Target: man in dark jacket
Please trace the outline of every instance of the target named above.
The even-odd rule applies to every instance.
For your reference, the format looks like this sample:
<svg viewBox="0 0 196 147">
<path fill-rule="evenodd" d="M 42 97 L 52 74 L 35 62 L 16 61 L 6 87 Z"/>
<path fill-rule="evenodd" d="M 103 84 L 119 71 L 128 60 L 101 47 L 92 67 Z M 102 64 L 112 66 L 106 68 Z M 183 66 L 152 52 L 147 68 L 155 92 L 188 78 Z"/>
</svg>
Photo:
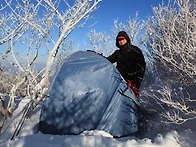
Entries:
<svg viewBox="0 0 196 147">
<path fill-rule="evenodd" d="M 146 65 L 144 57 L 141 50 L 137 47 L 131 44 L 130 39 L 129 37 L 125 31 L 120 31 L 122 32 L 119 32 L 116 38 L 116 46 L 121 50 L 116 50 L 113 54 L 106 58 L 112 63 L 118 62 L 117 63 L 117 68 L 121 74 L 125 81 L 127 81 L 129 85 L 137 97 L 139 97 L 139 93 L 138 91 L 142 81 L 144 74 Z"/>
</svg>

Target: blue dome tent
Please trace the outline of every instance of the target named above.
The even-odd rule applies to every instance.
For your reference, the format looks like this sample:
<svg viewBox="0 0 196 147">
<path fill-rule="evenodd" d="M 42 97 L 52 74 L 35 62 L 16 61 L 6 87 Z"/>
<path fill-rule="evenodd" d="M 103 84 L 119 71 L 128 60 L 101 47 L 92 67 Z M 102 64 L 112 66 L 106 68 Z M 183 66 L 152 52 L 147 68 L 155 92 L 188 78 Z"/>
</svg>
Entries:
<svg viewBox="0 0 196 147">
<path fill-rule="evenodd" d="M 85 51 L 80 51 L 73 54 L 67 58 L 65 60 L 55 75 L 48 91 L 49 97 L 44 100 L 40 120 L 40 125 L 39 130 L 46 134 L 56 134 L 60 135 L 71 134 L 78 134 L 86 130 L 102 130 L 109 133 L 114 136 L 119 137 L 133 134 L 138 132 L 139 116 L 137 105 L 138 101 L 131 89 L 127 85 L 114 65 L 110 63 L 107 59 L 100 55 L 93 52 Z"/>
</svg>

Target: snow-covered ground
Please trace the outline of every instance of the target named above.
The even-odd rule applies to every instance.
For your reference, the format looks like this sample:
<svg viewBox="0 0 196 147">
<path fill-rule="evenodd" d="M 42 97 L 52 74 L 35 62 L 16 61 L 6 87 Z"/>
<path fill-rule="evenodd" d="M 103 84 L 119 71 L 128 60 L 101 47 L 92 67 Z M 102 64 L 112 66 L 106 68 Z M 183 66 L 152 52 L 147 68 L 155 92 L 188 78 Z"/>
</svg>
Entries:
<svg viewBox="0 0 196 147">
<path fill-rule="evenodd" d="M 25 122 L 24 126 L 21 131 L 19 135 L 12 140 L 10 139 L 23 113 L 25 107 L 29 100 L 25 97 L 18 105 L 12 116 L 7 118 L 3 127 L 0 137 L 0 147 L 41 147 L 45 146 L 50 147 L 66 146 L 67 147 L 72 146 L 77 147 L 105 147 L 103 146 L 111 147 L 115 146 L 116 147 L 163 147 L 195 147 L 196 143 L 195 136 L 196 138 L 195 126 L 194 122 L 187 124 L 193 128 L 188 130 L 185 126 L 180 129 L 175 131 L 171 130 L 165 132 L 163 128 L 155 127 L 160 129 L 159 132 L 163 132 L 157 135 L 153 130 L 153 126 L 149 127 L 147 130 L 145 137 L 140 139 L 136 137 L 113 138 L 111 135 L 103 131 L 95 130 L 89 131 L 85 131 L 79 135 L 54 135 L 44 134 L 40 132 L 37 132 L 38 123 L 39 121 L 40 111 L 41 105 L 37 107 L 29 120 Z M 154 125 L 158 125 L 158 120 L 157 123 L 155 121 Z M 155 137 L 151 137 L 155 135 Z M 2 115 L 1 118 L 2 121 Z"/>
</svg>

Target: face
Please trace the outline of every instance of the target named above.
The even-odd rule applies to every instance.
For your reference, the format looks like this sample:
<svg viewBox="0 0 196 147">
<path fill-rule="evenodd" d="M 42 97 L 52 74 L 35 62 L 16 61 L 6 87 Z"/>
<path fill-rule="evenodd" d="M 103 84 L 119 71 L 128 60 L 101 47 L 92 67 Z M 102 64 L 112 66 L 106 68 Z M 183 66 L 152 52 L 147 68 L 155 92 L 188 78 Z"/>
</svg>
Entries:
<svg viewBox="0 0 196 147">
<path fill-rule="evenodd" d="M 127 41 L 124 37 L 124 39 L 119 39 L 118 42 L 120 46 L 122 46 L 127 43 Z"/>
</svg>

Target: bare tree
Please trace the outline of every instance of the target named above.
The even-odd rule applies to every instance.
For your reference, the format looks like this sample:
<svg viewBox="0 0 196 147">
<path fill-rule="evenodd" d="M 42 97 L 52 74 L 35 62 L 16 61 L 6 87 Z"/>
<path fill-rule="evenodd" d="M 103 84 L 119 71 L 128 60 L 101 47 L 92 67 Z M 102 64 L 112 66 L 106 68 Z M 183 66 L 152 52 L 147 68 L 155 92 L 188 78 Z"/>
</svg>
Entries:
<svg viewBox="0 0 196 147">
<path fill-rule="evenodd" d="M 87 35 L 89 42 L 92 46 L 92 48 L 91 49 L 98 53 L 103 53 L 103 55 L 109 55 L 107 54 L 111 53 L 111 51 L 115 49 L 114 45 L 114 41 L 111 39 L 110 35 L 108 35 L 105 33 L 101 32 L 97 33 L 96 30 L 91 30 Z"/>
<path fill-rule="evenodd" d="M 131 19 L 130 16 L 126 24 L 122 23 L 123 22 L 118 22 L 118 19 L 114 20 L 114 24 L 112 27 L 112 32 L 111 34 L 107 34 L 104 32 L 96 32 L 96 30 L 91 30 L 87 35 L 88 38 L 93 50 L 100 53 L 103 53 L 103 55 L 108 55 L 115 50 L 116 50 L 116 46 L 115 43 L 116 43 L 115 39 L 119 31 L 125 30 L 128 34 L 130 37 L 132 45 L 133 44 L 138 45 L 136 46 L 141 46 L 141 43 L 142 45 L 144 41 L 142 38 L 142 30 L 143 30 L 145 25 L 145 21 L 141 20 L 140 21 L 138 15 L 136 12 L 136 17 Z"/>
<path fill-rule="evenodd" d="M 161 115 L 165 117 L 167 123 L 182 124 L 188 121 L 196 118 L 196 112 L 195 107 L 196 103 L 194 93 L 195 93 L 196 77 L 196 37 L 196 16 L 195 9 L 191 9 L 196 5 L 191 5 L 189 0 L 181 1 L 183 0 L 176 0 L 172 3 L 171 1 L 167 6 L 163 5 L 165 4 L 159 5 L 159 8 L 155 7 L 153 8 L 154 16 L 149 17 L 148 24 L 146 28 L 147 37 L 147 41 L 146 45 L 149 59 L 154 62 L 154 70 L 156 70 L 162 81 L 158 82 L 147 89 L 142 92 L 144 96 L 146 96 L 154 100 L 159 104 L 162 109 Z"/>
<path fill-rule="evenodd" d="M 145 21 L 140 19 L 138 15 L 138 13 L 135 14 L 137 15 L 133 18 L 129 17 L 127 20 L 127 23 L 121 23 L 123 22 L 118 23 L 118 20 L 115 20 L 114 22 L 114 26 L 112 28 L 113 36 L 116 37 L 116 35 L 117 35 L 119 31 L 124 30 L 127 32 L 130 38 L 132 44 L 137 45 L 139 47 L 143 46 L 144 39 L 143 36 L 144 36 L 143 34 L 143 30 L 146 24 L 146 22 Z"/>
<path fill-rule="evenodd" d="M 31 98 L 34 102 L 34 106 L 41 101 L 44 97 L 48 89 L 49 80 L 51 69 L 59 50 L 65 47 L 66 40 L 69 35 L 74 29 L 81 28 L 85 26 L 87 20 L 91 18 L 90 13 L 96 10 L 98 3 L 103 0 L 75 0 L 75 2 L 70 2 L 70 4 L 65 0 L 64 1 L 60 0 L 39 0 L 35 1 L 25 0 L 22 1 L 18 0 L 5 0 L 3 5 L 1 5 L 0 12 L 1 13 L 0 20 L 0 24 L 1 28 L 0 33 L 1 35 L 0 40 L 0 44 L 4 50 L 1 50 L 0 58 L 7 61 L 18 68 L 25 75 L 21 81 L 28 81 L 28 86 L 32 87 L 31 94 Z M 34 68 L 41 52 L 47 54 L 47 58 L 46 65 L 40 73 L 34 74 L 36 73 Z M 23 85 L 21 83 L 12 88 L 12 93 L 17 90 L 18 86 Z M 43 75 L 40 81 L 37 81 L 37 77 L 40 76 L 41 72 L 43 72 Z"/>
<path fill-rule="evenodd" d="M 149 47 L 149 51 L 152 59 L 153 59 L 156 66 L 159 70 L 162 77 L 170 82 L 182 82 L 193 86 L 196 82 L 196 59 L 195 61 L 196 55 L 196 37 L 195 39 L 196 33 L 196 16 L 195 9 L 191 9 L 190 5 L 189 0 L 184 1 L 176 0 L 173 4 L 169 3 L 168 6 L 160 5 L 159 8 L 155 7 L 153 8 L 154 16 L 149 18 L 149 24 L 146 30 L 148 37 L 147 46 Z"/>
</svg>

